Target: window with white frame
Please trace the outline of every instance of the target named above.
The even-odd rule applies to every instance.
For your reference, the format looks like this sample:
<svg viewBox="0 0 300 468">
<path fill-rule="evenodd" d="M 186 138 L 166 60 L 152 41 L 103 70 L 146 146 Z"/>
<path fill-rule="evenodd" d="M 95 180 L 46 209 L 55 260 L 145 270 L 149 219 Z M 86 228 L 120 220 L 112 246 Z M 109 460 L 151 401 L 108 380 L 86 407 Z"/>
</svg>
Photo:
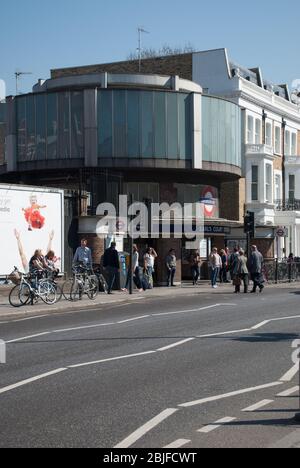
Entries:
<svg viewBox="0 0 300 468">
<path fill-rule="evenodd" d="M 297 135 L 296 133 L 292 133 L 291 136 L 291 154 L 292 156 L 296 156 L 297 152 Z"/>
<path fill-rule="evenodd" d="M 268 164 L 266 164 L 266 173 L 265 184 L 266 202 L 268 203 L 272 203 L 272 165 Z"/>
<path fill-rule="evenodd" d="M 294 200 L 295 198 L 295 175 L 291 174 L 289 176 L 289 200 Z"/>
<path fill-rule="evenodd" d="M 276 174 L 274 179 L 274 183 L 275 199 L 278 201 L 282 200 L 281 199 L 281 176 L 280 174 Z"/>
<path fill-rule="evenodd" d="M 258 201 L 258 178 L 259 174 L 258 167 L 257 165 L 252 165 L 252 174 L 251 193 L 251 197 L 252 201 Z"/>
<path fill-rule="evenodd" d="M 252 116 L 248 116 L 247 119 L 247 143 L 249 144 L 253 144 L 254 142 L 254 119 Z"/>
<path fill-rule="evenodd" d="M 257 119 L 255 121 L 255 144 L 261 144 L 261 120 Z"/>
<path fill-rule="evenodd" d="M 268 146 L 272 146 L 273 143 L 272 138 L 272 124 L 269 122 L 266 123 L 265 132 L 265 144 Z"/>
<path fill-rule="evenodd" d="M 291 146 L 291 135 L 290 131 L 286 130 L 285 133 L 285 142 L 284 146 L 285 150 L 285 155 L 290 156 Z"/>
<path fill-rule="evenodd" d="M 275 126 L 275 153 L 277 154 L 281 154 L 281 128 L 279 126 Z"/>
</svg>

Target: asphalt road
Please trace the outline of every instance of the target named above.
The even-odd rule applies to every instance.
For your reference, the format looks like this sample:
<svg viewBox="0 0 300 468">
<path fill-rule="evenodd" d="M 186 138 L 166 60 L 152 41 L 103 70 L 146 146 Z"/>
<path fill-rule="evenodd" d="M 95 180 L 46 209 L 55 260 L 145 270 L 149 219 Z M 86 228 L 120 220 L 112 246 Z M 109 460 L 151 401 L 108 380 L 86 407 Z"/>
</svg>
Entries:
<svg viewBox="0 0 300 468">
<path fill-rule="evenodd" d="M 7 363 L 0 366 L 0 447 L 140 447 L 153 448 L 176 447 L 192 448 L 213 447 L 243 447 L 300 446 L 300 427 L 292 419 L 298 407 L 298 375 L 291 358 L 293 341 L 300 338 L 300 291 L 277 287 L 268 289 L 263 295 L 233 295 L 230 288 L 221 294 L 191 295 L 165 299 L 149 299 L 86 311 L 0 323 L 0 338 L 7 342 Z"/>
</svg>

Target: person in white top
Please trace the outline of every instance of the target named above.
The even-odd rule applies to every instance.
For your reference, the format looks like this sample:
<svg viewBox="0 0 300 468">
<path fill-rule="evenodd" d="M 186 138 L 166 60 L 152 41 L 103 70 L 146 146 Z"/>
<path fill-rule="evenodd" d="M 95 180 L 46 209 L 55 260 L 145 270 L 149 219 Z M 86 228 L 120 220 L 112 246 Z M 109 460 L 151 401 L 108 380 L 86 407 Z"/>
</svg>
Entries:
<svg viewBox="0 0 300 468">
<path fill-rule="evenodd" d="M 219 254 L 218 253 L 218 249 L 214 247 L 210 256 L 211 277 L 211 281 L 212 287 L 214 289 L 218 288 L 217 283 L 217 279 L 219 276 L 220 270 L 222 266 L 222 260 Z"/>
<path fill-rule="evenodd" d="M 144 256 L 144 269 L 150 281 L 150 284 L 153 288 L 153 275 L 155 268 L 155 260 L 158 256 L 154 248 L 149 247 L 146 252 Z"/>
</svg>

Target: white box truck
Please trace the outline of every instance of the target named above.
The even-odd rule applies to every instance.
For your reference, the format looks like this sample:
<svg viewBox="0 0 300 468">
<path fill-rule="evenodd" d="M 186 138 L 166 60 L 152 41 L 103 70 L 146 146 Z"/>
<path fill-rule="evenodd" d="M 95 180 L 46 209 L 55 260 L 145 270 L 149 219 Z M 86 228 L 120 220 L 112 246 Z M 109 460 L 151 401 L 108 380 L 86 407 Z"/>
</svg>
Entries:
<svg viewBox="0 0 300 468">
<path fill-rule="evenodd" d="M 29 262 L 36 249 L 41 249 L 45 255 L 50 250 L 54 250 L 57 261 L 57 267 L 64 272 L 64 191 L 59 189 L 14 185 L 0 184 L 0 277 L 5 277 L 12 272 L 15 266 L 22 272 L 28 272 Z"/>
</svg>

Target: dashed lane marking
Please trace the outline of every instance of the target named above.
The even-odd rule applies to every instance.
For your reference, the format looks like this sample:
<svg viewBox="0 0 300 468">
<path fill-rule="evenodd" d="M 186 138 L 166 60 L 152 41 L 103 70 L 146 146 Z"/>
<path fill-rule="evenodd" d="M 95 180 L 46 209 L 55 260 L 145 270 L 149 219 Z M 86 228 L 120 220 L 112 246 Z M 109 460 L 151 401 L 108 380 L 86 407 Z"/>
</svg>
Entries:
<svg viewBox="0 0 300 468">
<path fill-rule="evenodd" d="M 263 400 L 259 402 L 242 410 L 242 412 L 254 412 L 259 409 L 264 407 L 274 402 L 274 400 Z"/>
<path fill-rule="evenodd" d="M 222 419 L 221 419 L 210 425 L 205 426 L 199 429 L 197 432 L 206 434 L 210 433 L 215 430 L 219 428 L 236 420 L 236 418 L 232 417 L 226 417 Z"/>
</svg>

